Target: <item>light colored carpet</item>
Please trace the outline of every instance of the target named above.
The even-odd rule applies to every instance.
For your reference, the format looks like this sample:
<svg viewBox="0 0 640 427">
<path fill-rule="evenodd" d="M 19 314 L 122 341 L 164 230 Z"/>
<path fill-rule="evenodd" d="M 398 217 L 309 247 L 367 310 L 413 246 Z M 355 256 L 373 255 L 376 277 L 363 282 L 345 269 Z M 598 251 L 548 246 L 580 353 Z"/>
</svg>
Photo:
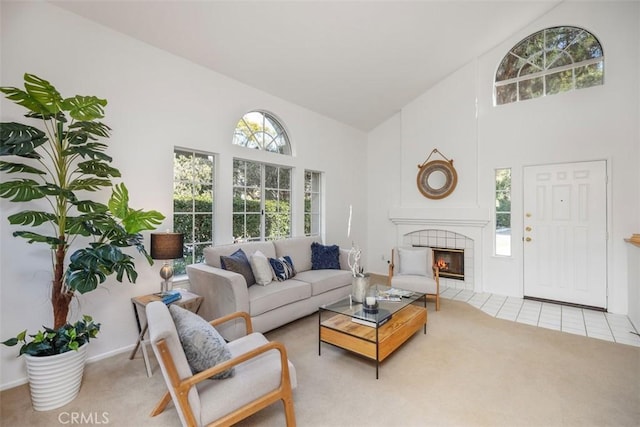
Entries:
<svg viewBox="0 0 640 427">
<path fill-rule="evenodd" d="M 420 331 L 380 366 L 380 380 L 375 380 L 375 364 L 326 344 L 322 344 L 322 355 L 318 356 L 317 315 L 310 316 L 267 334 L 270 339 L 284 342 L 297 371 L 299 386 L 294 392 L 296 414 L 298 426 L 640 426 L 640 348 L 548 330 L 494 318 L 462 302 L 443 300 L 441 312 L 429 311 L 427 336 Z M 147 379 L 141 357 L 130 362 L 126 353 L 87 366 L 81 395 L 70 404 L 57 410 L 41 413 L 31 410 L 27 385 L 1 392 L 1 426 L 49 426 L 67 424 L 74 413 L 95 418 L 97 424 L 120 426 L 174 426 L 180 423 L 172 406 L 157 418 L 147 416 L 163 392 L 164 384 L 153 356 L 154 377 Z M 241 426 L 285 426 L 282 404 L 276 404 L 242 422 Z"/>
</svg>

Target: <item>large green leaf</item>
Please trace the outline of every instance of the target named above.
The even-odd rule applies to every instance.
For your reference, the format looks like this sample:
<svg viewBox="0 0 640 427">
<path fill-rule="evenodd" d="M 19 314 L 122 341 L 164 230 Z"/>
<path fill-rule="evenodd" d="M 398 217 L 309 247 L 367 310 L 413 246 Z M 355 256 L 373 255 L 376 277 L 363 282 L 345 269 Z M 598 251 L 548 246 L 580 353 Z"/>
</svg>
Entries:
<svg viewBox="0 0 640 427">
<path fill-rule="evenodd" d="M 9 199 L 13 202 L 24 202 L 39 199 L 45 197 L 45 195 L 39 183 L 30 179 L 16 179 L 18 180 L 8 181 L 0 183 L 0 197 Z"/>
<path fill-rule="evenodd" d="M 101 203 L 95 202 L 91 200 L 82 200 L 73 203 L 76 207 L 79 212 L 86 213 L 102 213 L 107 212 L 108 208 L 107 206 Z"/>
<path fill-rule="evenodd" d="M 77 179 L 73 181 L 69 184 L 68 188 L 73 191 L 83 190 L 90 191 L 96 191 L 102 187 L 108 187 L 112 185 L 110 179 L 92 178 L 88 178 L 84 179 Z"/>
<path fill-rule="evenodd" d="M 45 243 L 49 244 L 53 248 L 60 244 L 65 243 L 58 238 L 59 237 L 44 236 L 37 233 L 30 232 L 26 231 L 17 231 L 13 233 L 13 237 L 19 237 L 27 239 L 28 243 L 32 243 L 36 242 L 41 243 Z"/>
<path fill-rule="evenodd" d="M 35 150 L 47 141 L 46 134 L 40 130 L 34 127 L 14 122 L 0 123 L 0 156 L 13 155 L 24 157 L 40 159 L 41 155 Z"/>
<path fill-rule="evenodd" d="M 100 177 L 121 177 L 119 170 L 102 161 L 96 160 L 89 160 L 87 161 L 78 163 L 77 166 L 79 170 L 85 174 L 91 174 Z"/>
<path fill-rule="evenodd" d="M 114 216 L 119 219 L 124 219 L 130 210 L 128 205 L 129 201 L 128 191 L 124 183 L 120 183 L 122 184 L 118 184 L 113 188 L 111 197 L 108 203 L 109 209 Z"/>
<path fill-rule="evenodd" d="M 19 163 L 0 161 L 0 170 L 9 173 L 28 173 L 40 175 L 45 175 L 46 172 L 34 167 L 25 164 Z"/>
<path fill-rule="evenodd" d="M 94 136 L 107 138 L 110 136 L 110 132 L 111 128 L 105 124 L 100 122 L 92 121 L 79 121 L 81 122 L 76 122 L 69 126 L 68 135 L 69 133 L 69 139 L 72 144 L 71 140 L 73 139 L 74 135 L 94 135 Z"/>
<path fill-rule="evenodd" d="M 44 194 L 48 196 L 52 196 L 56 197 L 61 196 L 67 200 L 74 203 L 77 199 L 75 195 L 72 191 L 68 189 L 64 189 L 60 187 L 56 184 L 50 183 L 46 183 L 45 185 L 41 185 L 39 188 Z"/>
<path fill-rule="evenodd" d="M 34 115 L 27 114 L 28 117 L 49 118 L 59 112 L 62 98 L 56 89 L 49 82 L 31 74 L 24 74 L 24 86 L 26 90 L 19 89 L 16 87 L 0 87 L 0 92 L 4 93 L 10 100 L 32 112 Z"/>
<path fill-rule="evenodd" d="M 46 80 L 32 74 L 25 73 L 24 77 L 25 83 L 25 88 L 30 97 L 35 100 L 46 109 L 47 112 L 54 114 L 60 111 L 63 100 L 62 97 L 55 87 Z M 41 111 L 31 110 L 37 113 Z"/>
<path fill-rule="evenodd" d="M 90 142 L 80 145 L 71 145 L 68 149 L 64 150 L 63 155 L 67 156 L 75 154 L 79 155 L 84 158 L 88 158 L 110 162 L 112 159 L 110 156 L 102 152 L 108 147 L 104 144 L 95 142 Z"/>
<path fill-rule="evenodd" d="M 56 216 L 52 213 L 37 211 L 27 210 L 8 216 L 9 222 L 14 225 L 22 225 L 24 226 L 29 225 L 35 227 L 47 222 L 56 220 Z"/>
<path fill-rule="evenodd" d="M 103 214 L 85 214 L 87 215 L 73 216 L 67 216 L 66 228 L 65 232 L 70 235 L 81 235 L 86 237 L 94 235 L 100 236 L 101 232 L 95 229 L 92 225 L 92 220 L 94 216 Z"/>
<path fill-rule="evenodd" d="M 130 234 L 139 233 L 140 231 L 156 229 L 162 222 L 166 218 L 160 212 L 153 210 L 149 211 L 135 210 L 130 210 L 126 216 L 121 220 L 126 230 Z"/>
<path fill-rule="evenodd" d="M 98 98 L 94 96 L 83 96 L 77 95 L 74 97 L 65 99 L 63 102 L 63 109 L 69 112 L 69 115 L 74 119 L 80 121 L 89 121 L 102 118 L 104 117 L 104 108 L 107 104 L 107 100 Z"/>
<path fill-rule="evenodd" d="M 122 282 L 125 274 L 130 282 L 135 283 L 137 276 L 133 259 L 130 255 L 125 254 L 116 246 L 104 245 L 92 245 L 92 247 L 78 250 L 71 255 L 69 267 L 66 274 L 66 282 L 69 287 L 81 293 L 89 292 L 105 281 L 107 276 L 115 272 L 116 274 L 116 280 Z"/>
</svg>

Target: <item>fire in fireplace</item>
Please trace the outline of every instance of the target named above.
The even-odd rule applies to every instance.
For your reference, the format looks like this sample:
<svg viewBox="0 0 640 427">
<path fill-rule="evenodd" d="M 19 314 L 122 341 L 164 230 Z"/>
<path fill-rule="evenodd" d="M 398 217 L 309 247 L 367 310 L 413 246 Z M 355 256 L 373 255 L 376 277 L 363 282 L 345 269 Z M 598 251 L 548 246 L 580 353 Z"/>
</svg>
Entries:
<svg viewBox="0 0 640 427">
<path fill-rule="evenodd" d="M 450 278 L 460 280 L 464 280 L 464 249 L 434 248 L 432 247 L 434 264 L 439 268 L 439 277 Z"/>
</svg>

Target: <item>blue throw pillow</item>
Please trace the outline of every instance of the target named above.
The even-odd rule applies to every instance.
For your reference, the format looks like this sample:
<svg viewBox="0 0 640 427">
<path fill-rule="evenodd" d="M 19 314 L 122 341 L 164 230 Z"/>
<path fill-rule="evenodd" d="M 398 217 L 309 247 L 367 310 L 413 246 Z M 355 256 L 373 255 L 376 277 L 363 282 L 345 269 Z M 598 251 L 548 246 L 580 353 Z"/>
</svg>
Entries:
<svg viewBox="0 0 640 427">
<path fill-rule="evenodd" d="M 250 263 L 245 253 L 242 249 L 239 249 L 229 256 L 220 256 L 221 267 L 226 270 L 235 272 L 241 274 L 245 279 L 247 287 L 251 286 L 256 283 Z"/>
<path fill-rule="evenodd" d="M 326 246 L 314 241 L 311 245 L 312 256 L 311 254 L 312 270 L 331 269 L 340 269 L 339 254 L 339 246 L 336 245 Z"/>
<path fill-rule="evenodd" d="M 277 281 L 284 281 L 295 276 L 296 272 L 291 259 L 288 255 L 280 258 L 269 258 L 269 262 L 271 266 L 274 273 L 274 276 Z"/>
</svg>

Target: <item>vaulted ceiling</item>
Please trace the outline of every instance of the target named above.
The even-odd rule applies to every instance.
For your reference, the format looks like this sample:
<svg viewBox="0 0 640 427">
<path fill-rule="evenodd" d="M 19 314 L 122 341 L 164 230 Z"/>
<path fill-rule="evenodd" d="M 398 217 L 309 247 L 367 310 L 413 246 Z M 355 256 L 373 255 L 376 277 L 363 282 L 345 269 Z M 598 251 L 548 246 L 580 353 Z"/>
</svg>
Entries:
<svg viewBox="0 0 640 427">
<path fill-rule="evenodd" d="M 65 1 L 51 0 L 56 5 L 101 24 L 256 88 L 364 131 L 369 131 L 456 69 L 495 46 L 556 6 L 561 0 L 531 1 L 339 1 L 315 1 L 305 0 L 283 1 L 200 1 L 184 0 L 128 1 L 106 0 Z"/>
</svg>

